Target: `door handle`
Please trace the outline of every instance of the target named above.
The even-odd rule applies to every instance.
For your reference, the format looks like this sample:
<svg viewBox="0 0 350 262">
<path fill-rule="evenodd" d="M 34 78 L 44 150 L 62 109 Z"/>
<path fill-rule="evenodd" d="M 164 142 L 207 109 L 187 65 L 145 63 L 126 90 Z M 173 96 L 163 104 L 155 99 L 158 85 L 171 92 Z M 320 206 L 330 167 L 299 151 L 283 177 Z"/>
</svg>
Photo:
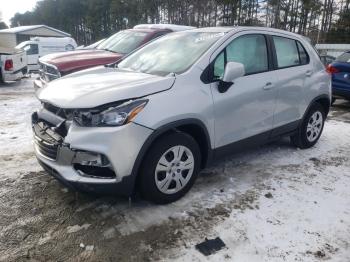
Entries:
<svg viewBox="0 0 350 262">
<path fill-rule="evenodd" d="M 312 71 L 311 70 L 307 70 L 306 72 L 306 76 L 309 77 L 312 75 Z"/>
<path fill-rule="evenodd" d="M 263 86 L 263 90 L 270 90 L 273 86 L 274 85 L 270 82 L 268 82 Z"/>
</svg>

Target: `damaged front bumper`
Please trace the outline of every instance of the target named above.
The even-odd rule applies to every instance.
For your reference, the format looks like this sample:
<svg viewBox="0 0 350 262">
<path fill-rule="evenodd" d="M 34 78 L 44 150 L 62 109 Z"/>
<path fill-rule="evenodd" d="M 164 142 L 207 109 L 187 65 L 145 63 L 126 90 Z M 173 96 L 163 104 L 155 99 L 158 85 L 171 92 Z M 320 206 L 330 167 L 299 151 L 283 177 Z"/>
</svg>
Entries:
<svg viewBox="0 0 350 262">
<path fill-rule="evenodd" d="M 132 172 L 138 153 L 145 141 L 152 132 L 152 130 L 142 126 L 132 123 L 118 127 L 80 127 L 73 122 L 67 125 L 66 121 L 51 113 L 43 110 L 39 112 L 32 115 L 32 123 L 35 145 L 35 154 L 41 166 L 49 173 L 64 184 L 76 190 L 106 194 L 131 195 L 134 186 L 135 176 Z M 67 128 L 66 132 L 59 132 L 63 128 Z"/>
</svg>

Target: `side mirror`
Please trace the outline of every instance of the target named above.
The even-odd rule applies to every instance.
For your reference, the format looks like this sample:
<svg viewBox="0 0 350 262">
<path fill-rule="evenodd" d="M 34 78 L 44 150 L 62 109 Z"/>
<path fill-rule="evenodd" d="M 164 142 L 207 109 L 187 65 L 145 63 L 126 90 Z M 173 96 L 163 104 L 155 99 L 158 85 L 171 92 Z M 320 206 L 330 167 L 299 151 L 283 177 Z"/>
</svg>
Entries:
<svg viewBox="0 0 350 262">
<path fill-rule="evenodd" d="M 236 79 L 245 75 L 245 71 L 244 66 L 242 63 L 232 62 L 228 62 L 226 65 L 223 78 L 219 83 L 219 84 L 218 88 L 220 93 L 223 93 L 227 91 L 232 85 L 235 79 Z"/>
</svg>

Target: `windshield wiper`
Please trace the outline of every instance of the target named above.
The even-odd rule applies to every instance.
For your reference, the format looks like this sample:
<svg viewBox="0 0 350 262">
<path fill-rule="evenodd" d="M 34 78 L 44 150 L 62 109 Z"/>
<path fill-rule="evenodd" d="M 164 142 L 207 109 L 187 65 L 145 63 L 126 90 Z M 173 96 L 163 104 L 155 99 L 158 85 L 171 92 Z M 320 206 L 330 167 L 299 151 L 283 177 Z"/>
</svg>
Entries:
<svg viewBox="0 0 350 262">
<path fill-rule="evenodd" d="M 119 53 L 117 52 L 116 52 L 110 49 L 106 48 L 100 48 L 97 50 L 102 50 L 115 53 Z"/>
</svg>

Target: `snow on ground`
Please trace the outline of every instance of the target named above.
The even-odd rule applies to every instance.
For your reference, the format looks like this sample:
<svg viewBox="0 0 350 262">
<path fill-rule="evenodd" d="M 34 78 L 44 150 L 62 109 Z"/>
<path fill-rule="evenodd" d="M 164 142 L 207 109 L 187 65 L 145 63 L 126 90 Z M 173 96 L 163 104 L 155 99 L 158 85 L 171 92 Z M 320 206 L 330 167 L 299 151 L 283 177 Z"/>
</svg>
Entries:
<svg viewBox="0 0 350 262">
<path fill-rule="evenodd" d="M 0 165 L 7 168 L 0 171 L 0 176 L 17 176 L 18 170 L 27 171 L 37 171 L 38 168 L 34 158 L 33 151 L 31 124 L 31 113 L 35 111 L 40 105 L 33 92 L 33 84 L 32 79 L 24 79 L 21 81 L 8 84 L 4 86 L 0 86 L 0 110 L 1 114 L 0 123 L 0 143 L 1 147 L 0 152 Z"/>
<path fill-rule="evenodd" d="M 306 151 L 297 151 L 293 153 L 282 152 L 278 149 L 271 153 L 250 162 L 256 166 L 264 166 L 263 170 L 272 174 L 264 183 L 262 193 L 247 210 L 234 209 L 228 219 L 213 228 L 208 236 L 220 236 L 227 246 L 227 250 L 218 253 L 208 258 L 209 261 L 222 261 L 226 258 L 230 258 L 234 261 L 314 261 L 318 259 L 329 259 L 333 261 L 350 261 L 349 239 L 350 235 L 350 172 L 349 153 L 350 143 L 350 125 L 331 121 L 327 124 L 323 138 L 316 148 Z M 205 258 L 193 248 L 182 250 L 181 255 L 176 261 L 187 261 L 190 257 L 192 261 L 200 261 Z M 338 138 L 335 143 L 333 137 L 336 133 Z M 275 158 L 277 153 L 281 154 L 279 158 Z M 269 163 L 265 167 L 263 163 Z"/>
<path fill-rule="evenodd" d="M 323 136 L 320 141 L 313 149 L 305 150 L 297 150 L 282 142 L 273 146 L 245 153 L 236 158 L 233 165 L 237 165 L 236 170 L 223 168 L 221 172 L 230 177 L 225 184 L 225 199 L 233 199 L 243 186 L 236 187 L 238 183 L 231 171 L 241 172 L 238 162 L 249 167 L 244 169 L 244 176 L 264 177 L 267 173 L 268 178 L 247 187 L 243 187 L 243 195 L 248 193 L 251 198 L 246 206 L 224 206 L 230 210 L 228 218 L 214 226 L 205 236 L 209 238 L 219 236 L 227 244 L 227 249 L 205 259 L 193 246 L 202 239 L 197 237 L 193 238 L 189 248 L 174 251 L 175 261 L 200 261 L 204 260 L 213 261 L 222 261 L 226 259 L 234 261 L 315 261 L 319 259 L 328 259 L 332 261 L 350 261 L 350 188 L 350 124 L 331 120 L 326 124 Z M 221 165 L 213 169 L 213 173 L 220 173 Z M 256 197 L 256 191 L 262 192 Z M 218 198 L 215 203 L 220 203 Z"/>
<path fill-rule="evenodd" d="M 288 139 L 228 157 L 202 172 L 191 191 L 183 199 L 168 205 L 158 206 L 136 198 L 131 204 L 126 200 L 112 197 L 93 197 L 74 193 L 65 189 L 56 181 L 40 170 L 33 153 L 30 120 L 31 112 L 40 106 L 33 93 L 31 80 L 26 80 L 21 83 L 0 88 L 0 108 L 2 115 L 0 122 L 0 163 L 3 168 L 0 172 L 0 237 L 0 261 L 15 261 L 29 258 L 36 260 L 63 260 L 68 259 L 94 261 L 143 261 L 147 260 L 206 261 L 350 261 L 350 151 L 350 105 L 344 103 L 336 107 L 331 113 L 319 142 L 314 148 L 307 150 L 298 150 L 291 146 Z M 194 246 L 206 238 L 221 237 L 227 247 L 213 255 L 206 257 L 199 253 Z M 93 250 L 86 250 L 85 245 L 93 246 Z"/>
</svg>

